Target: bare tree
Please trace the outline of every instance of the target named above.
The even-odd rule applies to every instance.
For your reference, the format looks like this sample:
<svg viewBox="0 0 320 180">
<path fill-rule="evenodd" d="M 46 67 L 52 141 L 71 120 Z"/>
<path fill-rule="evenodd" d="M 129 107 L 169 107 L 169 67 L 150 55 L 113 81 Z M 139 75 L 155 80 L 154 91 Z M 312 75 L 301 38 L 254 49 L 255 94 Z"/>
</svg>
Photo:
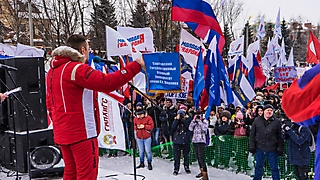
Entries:
<svg viewBox="0 0 320 180">
<path fill-rule="evenodd" d="M 27 14 L 25 4 L 20 1 L 14 0 L 3 0 L 5 1 L 1 1 L 1 5 L 5 7 L 7 9 L 6 13 L 4 13 L 2 14 L 5 20 L 13 30 L 15 33 L 13 40 L 14 42 L 12 43 L 19 42 L 21 43 L 21 39 L 20 39 L 22 34 L 26 35 L 27 30 L 27 26 L 26 25 L 28 21 L 27 18 L 28 12 Z"/>
<path fill-rule="evenodd" d="M 233 39 L 235 39 L 234 34 L 234 29 L 233 29 L 236 22 L 240 16 L 240 15 L 243 11 L 244 4 L 242 1 L 238 0 L 229 0 L 225 2 L 224 6 L 222 6 L 222 11 L 223 23 L 228 25 L 230 28 L 231 34 Z"/>
<path fill-rule="evenodd" d="M 50 21 L 50 25 L 53 29 L 53 36 L 55 36 L 56 37 L 58 46 L 60 46 L 60 43 L 64 43 L 65 40 L 69 35 L 74 34 L 79 27 L 79 5 L 76 0 L 42 0 L 42 6 L 44 13 L 42 16 L 45 19 L 49 19 Z"/>
<path fill-rule="evenodd" d="M 154 35 L 154 43 L 158 51 L 170 51 L 174 50 L 174 46 L 179 40 L 179 36 L 180 28 L 177 24 L 179 23 L 173 22 L 171 20 L 171 1 L 167 0 L 155 0 L 153 1 L 148 1 L 151 3 L 150 6 L 151 8 L 149 12 L 150 13 L 151 21 L 151 27 L 153 31 Z"/>
</svg>

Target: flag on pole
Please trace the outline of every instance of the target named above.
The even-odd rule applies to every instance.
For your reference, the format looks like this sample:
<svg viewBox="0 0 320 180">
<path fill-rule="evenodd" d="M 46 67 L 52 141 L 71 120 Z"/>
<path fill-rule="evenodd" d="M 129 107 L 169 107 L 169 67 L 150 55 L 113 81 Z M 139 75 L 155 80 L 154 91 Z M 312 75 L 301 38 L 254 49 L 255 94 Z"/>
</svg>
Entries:
<svg viewBox="0 0 320 180">
<path fill-rule="evenodd" d="M 213 11 L 211 5 L 207 1 L 203 0 L 191 0 L 187 1 L 183 0 L 173 0 L 172 5 L 172 20 L 177 21 L 181 21 L 186 23 L 203 41 L 209 44 L 213 39 L 215 35 L 218 41 L 219 50 L 221 51 L 225 43 L 224 36 L 218 21 Z"/>
<path fill-rule="evenodd" d="M 133 59 L 140 58 L 142 58 L 142 56 L 140 52 L 135 50 L 134 46 L 133 48 L 131 44 L 131 43 L 118 32 L 108 26 L 106 26 L 106 50 L 107 56 L 111 56 L 128 55 L 132 55 Z"/>
<path fill-rule="evenodd" d="M 284 66 L 284 64 L 285 66 L 287 62 L 286 57 L 285 46 L 284 39 L 282 39 L 282 43 L 280 53 L 278 64 L 277 66 L 280 67 Z"/>
<path fill-rule="evenodd" d="M 216 39 L 214 38 L 211 42 L 209 46 L 208 52 L 206 58 L 207 71 L 206 73 L 205 88 L 207 93 L 208 91 L 209 98 L 208 107 L 204 117 L 208 118 L 212 107 L 214 105 L 216 106 L 221 104 L 221 101 L 220 84 L 226 96 L 227 102 L 224 103 L 229 104 L 230 104 L 234 101 L 232 93 L 232 91 L 230 83 L 223 60 L 218 48 Z"/>
<path fill-rule="evenodd" d="M 241 37 L 230 43 L 230 47 L 229 49 L 228 56 L 241 55 L 243 54 L 244 46 L 244 36 Z"/>
<path fill-rule="evenodd" d="M 230 82 L 232 80 L 233 80 L 235 65 L 236 60 L 241 56 L 236 56 L 232 59 L 229 59 L 228 62 L 228 72 Z"/>
<path fill-rule="evenodd" d="M 275 39 L 277 37 L 280 39 L 282 39 L 282 35 L 280 21 L 280 8 L 279 8 L 277 16 L 275 25 L 274 30 Z"/>
<path fill-rule="evenodd" d="M 320 88 L 316 88 L 320 82 L 320 65 L 318 64 L 304 73 L 300 79 L 294 81 L 290 87 L 284 92 L 282 100 L 282 107 L 287 116 L 293 121 L 305 126 L 309 126 L 319 124 L 320 108 Z M 320 178 L 320 145 L 319 147 L 320 141 L 320 130 L 317 135 L 317 141 L 315 166 L 315 175 L 314 179 L 319 180 Z"/>
<path fill-rule="evenodd" d="M 227 0 L 222 0 L 220 4 L 221 6 L 225 6 L 224 5 L 226 1 Z"/>
<path fill-rule="evenodd" d="M 308 43 L 308 47 L 306 61 L 309 63 L 313 63 L 318 64 L 318 62 L 320 59 L 320 43 L 316 36 L 311 32 L 313 31 L 310 31 L 310 34 Z"/>
<path fill-rule="evenodd" d="M 264 15 L 261 16 L 261 17 L 259 26 L 257 32 L 256 37 L 259 39 L 261 39 L 265 37 L 265 30 L 264 19 Z"/>
<path fill-rule="evenodd" d="M 200 51 L 202 48 L 203 43 L 187 31 L 182 28 L 181 27 L 180 39 L 180 43 L 179 50 L 180 54 L 184 57 L 186 63 L 190 64 L 194 71 L 196 66 Z"/>
<path fill-rule="evenodd" d="M 294 59 L 293 52 L 293 48 L 292 46 L 290 52 L 286 66 L 294 66 Z"/>
<path fill-rule="evenodd" d="M 202 54 L 202 53 L 201 49 L 198 57 L 198 60 L 196 70 L 194 82 L 194 88 L 193 99 L 196 110 L 197 108 L 198 110 L 200 98 L 200 95 L 203 90 L 205 86 L 204 77 L 204 66 Z M 201 46 L 199 47 L 201 48 Z"/>
<path fill-rule="evenodd" d="M 277 42 L 277 39 L 276 38 L 273 38 L 271 41 L 269 39 L 268 43 L 267 50 L 265 54 L 264 59 L 266 61 L 265 64 L 266 64 L 268 69 L 269 69 L 273 66 L 277 64 L 278 60 L 276 53 L 276 52 L 278 48 L 276 43 L 275 42 L 274 44 L 275 40 L 276 39 Z"/>
<path fill-rule="evenodd" d="M 246 78 L 243 74 L 240 68 L 240 66 L 241 58 L 239 58 L 236 63 L 234 79 L 232 82 L 232 89 L 238 100 L 241 102 L 242 106 L 246 106 L 255 96 L 255 93 L 252 87 Z"/>
<path fill-rule="evenodd" d="M 100 114 L 100 127 L 101 131 L 98 137 L 98 144 L 100 148 L 115 149 L 126 151 L 125 142 L 125 135 L 123 126 L 120 114 L 120 110 L 118 104 L 119 103 L 105 94 L 99 92 L 98 95 L 98 102 Z"/>
<path fill-rule="evenodd" d="M 216 53 L 214 53 L 216 50 L 217 42 L 215 38 L 210 43 L 205 62 L 207 68 L 205 80 L 205 89 L 208 95 L 208 98 L 206 96 L 202 96 L 202 99 L 208 99 L 207 105 L 206 117 L 208 116 L 209 118 L 209 114 L 213 105 L 219 105 L 221 104 L 220 95 L 220 83 L 219 76 L 217 68 L 216 59 Z"/>
<path fill-rule="evenodd" d="M 143 51 L 154 52 L 153 35 L 153 33 L 150 27 L 141 28 L 125 27 L 117 26 L 117 32 L 118 32 L 131 43 L 132 46 L 138 51 Z"/>
<path fill-rule="evenodd" d="M 225 95 L 226 95 L 226 100 L 228 100 L 224 103 L 230 105 L 234 100 L 232 93 L 232 90 L 229 78 L 228 77 L 226 68 L 224 63 L 223 60 L 222 56 L 217 46 L 216 50 L 217 58 L 217 65 L 219 76 L 220 83 L 222 80 L 222 84 L 221 85 Z"/>
<path fill-rule="evenodd" d="M 252 88 L 255 88 L 263 86 L 263 85 L 266 80 L 266 78 L 264 74 L 263 73 L 262 68 L 260 68 L 260 66 L 258 62 L 257 57 L 255 54 L 252 54 L 250 57 L 252 62 L 252 66 L 249 70 L 248 76 L 248 80 Z"/>
</svg>

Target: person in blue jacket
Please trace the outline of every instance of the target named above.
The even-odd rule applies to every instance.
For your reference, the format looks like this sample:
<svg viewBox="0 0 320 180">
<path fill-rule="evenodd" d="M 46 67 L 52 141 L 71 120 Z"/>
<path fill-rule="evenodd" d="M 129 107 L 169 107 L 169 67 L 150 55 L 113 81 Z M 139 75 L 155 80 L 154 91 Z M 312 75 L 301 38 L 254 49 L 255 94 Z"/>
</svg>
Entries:
<svg viewBox="0 0 320 180">
<path fill-rule="evenodd" d="M 312 140 L 311 132 L 309 128 L 309 127 L 304 126 L 300 126 L 299 124 L 293 122 L 291 126 L 284 124 L 282 126 L 282 131 L 284 134 L 284 138 L 289 141 L 288 142 L 289 160 L 290 164 L 292 164 L 294 168 L 294 172 L 297 180 L 307 180 L 308 178 L 308 166 L 310 163 L 310 150 L 309 146 Z"/>
</svg>

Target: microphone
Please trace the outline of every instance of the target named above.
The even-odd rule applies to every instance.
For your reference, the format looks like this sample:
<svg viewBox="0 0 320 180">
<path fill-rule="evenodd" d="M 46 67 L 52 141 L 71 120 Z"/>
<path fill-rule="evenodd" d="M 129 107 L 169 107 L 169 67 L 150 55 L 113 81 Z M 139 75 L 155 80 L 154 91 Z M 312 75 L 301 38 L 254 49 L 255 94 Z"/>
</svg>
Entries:
<svg viewBox="0 0 320 180">
<path fill-rule="evenodd" d="M 102 59 L 102 58 L 98 56 L 94 56 L 93 61 L 96 62 L 103 62 L 108 65 L 115 65 L 118 63 L 113 60 L 111 58 L 110 60 L 108 59 Z"/>
<path fill-rule="evenodd" d="M 11 71 L 12 70 L 13 71 L 17 71 L 18 69 L 14 67 L 8 66 L 9 65 L 0 64 L 0 68 L 7 69 L 5 70 Z"/>
</svg>

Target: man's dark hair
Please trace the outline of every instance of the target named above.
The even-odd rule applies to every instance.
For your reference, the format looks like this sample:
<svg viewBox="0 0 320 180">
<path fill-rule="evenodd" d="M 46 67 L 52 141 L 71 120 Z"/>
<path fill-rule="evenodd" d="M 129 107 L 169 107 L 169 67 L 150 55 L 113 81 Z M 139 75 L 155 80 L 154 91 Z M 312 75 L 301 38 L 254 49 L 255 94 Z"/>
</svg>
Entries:
<svg viewBox="0 0 320 180">
<path fill-rule="evenodd" d="M 73 48 L 74 49 L 78 50 L 79 52 L 82 46 L 83 47 L 87 48 L 86 45 L 86 40 L 87 40 L 85 36 L 78 34 L 74 34 L 70 36 L 69 36 L 66 42 L 66 45 Z"/>
</svg>

